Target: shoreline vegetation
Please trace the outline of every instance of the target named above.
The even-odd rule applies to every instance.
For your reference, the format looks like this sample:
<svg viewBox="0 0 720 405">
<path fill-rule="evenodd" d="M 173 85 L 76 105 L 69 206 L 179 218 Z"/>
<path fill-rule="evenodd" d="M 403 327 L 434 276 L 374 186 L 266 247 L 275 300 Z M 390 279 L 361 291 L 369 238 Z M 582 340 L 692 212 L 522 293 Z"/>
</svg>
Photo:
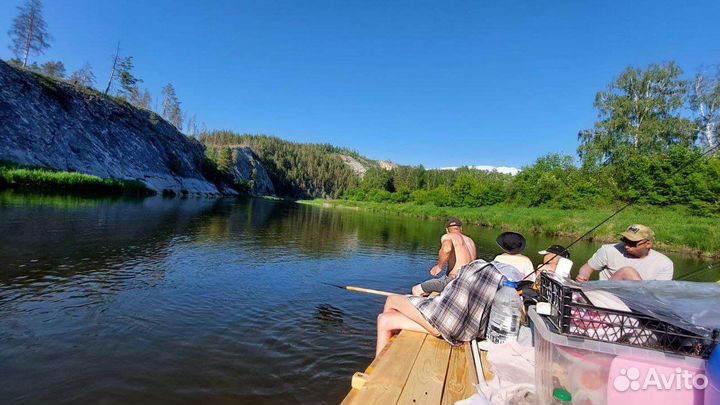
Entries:
<svg viewBox="0 0 720 405">
<path fill-rule="evenodd" d="M 112 179 L 104 179 L 93 175 L 83 174 L 78 172 L 58 171 L 44 168 L 26 167 L 4 162 L 0 164 L 0 189 L 20 189 L 36 191 L 50 191 L 54 193 L 72 193 L 94 195 L 123 196 L 150 196 L 156 194 L 139 181 L 135 181 Z"/>
<path fill-rule="evenodd" d="M 325 208 L 349 209 L 386 214 L 399 214 L 405 216 L 426 219 L 445 219 L 451 216 L 457 217 L 467 223 L 483 227 L 505 230 L 512 230 L 565 238 L 577 238 L 609 216 L 614 210 L 609 208 L 587 210 L 538 207 L 524 207 L 505 204 L 499 204 L 478 208 L 454 207 L 440 207 L 433 205 L 421 205 L 410 203 L 388 203 L 360 201 L 315 199 L 296 201 L 301 204 Z M 720 218 L 690 216 L 687 207 L 664 207 L 637 205 L 629 208 L 607 222 L 584 240 L 595 242 L 617 242 L 617 234 L 631 223 L 643 223 L 653 228 L 658 236 L 657 248 L 661 251 L 667 251 L 706 258 L 720 258 Z"/>
</svg>

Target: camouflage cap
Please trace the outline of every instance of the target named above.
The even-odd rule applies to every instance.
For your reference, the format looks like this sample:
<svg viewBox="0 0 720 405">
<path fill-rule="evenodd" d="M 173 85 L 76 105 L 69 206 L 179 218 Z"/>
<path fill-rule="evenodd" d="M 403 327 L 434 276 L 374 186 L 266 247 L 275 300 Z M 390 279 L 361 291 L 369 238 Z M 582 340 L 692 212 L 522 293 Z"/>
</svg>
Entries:
<svg viewBox="0 0 720 405">
<path fill-rule="evenodd" d="M 622 237 L 630 241 L 636 242 L 640 241 L 645 240 L 655 241 L 655 233 L 648 227 L 644 225 L 639 224 L 635 224 L 629 226 L 626 231 L 621 233 Z"/>
</svg>

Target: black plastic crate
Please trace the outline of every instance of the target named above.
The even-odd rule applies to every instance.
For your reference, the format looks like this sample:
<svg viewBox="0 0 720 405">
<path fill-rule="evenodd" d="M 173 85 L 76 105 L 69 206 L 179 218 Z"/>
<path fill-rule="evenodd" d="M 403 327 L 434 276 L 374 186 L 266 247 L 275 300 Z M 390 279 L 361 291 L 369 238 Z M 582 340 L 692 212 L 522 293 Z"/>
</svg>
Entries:
<svg viewBox="0 0 720 405">
<path fill-rule="evenodd" d="M 569 336 L 576 336 L 594 340 L 703 358 L 707 358 L 720 340 L 720 332 L 715 330 L 712 338 L 705 337 L 641 313 L 607 309 L 594 306 L 578 286 L 565 285 L 552 275 L 543 273 L 540 280 L 540 299 L 551 304 L 552 314 L 548 317 L 561 334 Z"/>
</svg>

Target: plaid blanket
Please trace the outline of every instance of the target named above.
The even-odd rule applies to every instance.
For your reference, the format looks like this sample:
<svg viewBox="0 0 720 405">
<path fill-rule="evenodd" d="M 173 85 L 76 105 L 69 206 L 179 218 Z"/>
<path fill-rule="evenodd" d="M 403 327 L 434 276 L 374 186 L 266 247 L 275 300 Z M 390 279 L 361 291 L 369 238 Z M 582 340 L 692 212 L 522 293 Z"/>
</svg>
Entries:
<svg viewBox="0 0 720 405">
<path fill-rule="evenodd" d="M 512 266 L 497 262 L 486 262 L 482 260 L 475 260 L 460 269 L 457 277 L 448 284 L 439 296 L 432 298 L 410 297 L 410 301 L 421 313 L 441 334 L 444 339 L 454 346 L 466 341 L 470 341 L 476 338 L 484 338 L 488 323 L 492 302 L 504 276 L 513 279 L 512 275 L 520 273 Z"/>
</svg>

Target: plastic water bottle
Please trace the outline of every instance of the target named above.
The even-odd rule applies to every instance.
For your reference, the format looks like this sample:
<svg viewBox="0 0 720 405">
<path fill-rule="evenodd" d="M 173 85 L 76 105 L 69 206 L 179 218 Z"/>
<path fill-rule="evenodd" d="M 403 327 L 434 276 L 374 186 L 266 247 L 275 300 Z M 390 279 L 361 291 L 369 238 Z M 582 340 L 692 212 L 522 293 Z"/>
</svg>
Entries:
<svg viewBox="0 0 720 405">
<path fill-rule="evenodd" d="M 505 281 L 502 288 L 497 291 L 493 302 L 489 319 L 489 325 L 487 335 L 487 339 L 496 344 L 517 341 L 521 314 L 522 300 L 516 290 L 517 282 Z"/>
</svg>

